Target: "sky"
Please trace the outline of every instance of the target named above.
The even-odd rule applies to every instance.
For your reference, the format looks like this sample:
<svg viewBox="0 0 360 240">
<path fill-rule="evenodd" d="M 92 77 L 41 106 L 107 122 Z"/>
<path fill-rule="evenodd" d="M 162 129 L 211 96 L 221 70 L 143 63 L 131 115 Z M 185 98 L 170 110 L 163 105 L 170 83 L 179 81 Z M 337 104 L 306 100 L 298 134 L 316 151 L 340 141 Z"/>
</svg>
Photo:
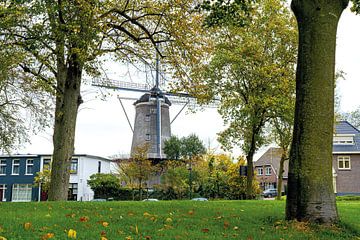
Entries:
<svg viewBox="0 0 360 240">
<path fill-rule="evenodd" d="M 82 86 L 82 94 L 85 102 L 80 107 L 77 122 L 75 145 L 75 154 L 87 154 L 106 157 L 122 154 L 129 154 L 131 146 L 132 137 L 132 133 L 118 99 L 117 95 L 123 97 L 130 97 L 137 98 L 142 94 L 123 91 L 112 91 L 106 92 L 111 95 L 107 97 L 105 101 L 101 99 L 100 89 L 88 85 Z M 343 14 L 339 23 L 337 38 L 336 67 L 337 71 L 341 71 L 345 72 L 345 80 L 340 80 L 337 84 L 341 99 L 341 110 L 345 112 L 355 110 L 360 104 L 360 16 L 357 16 L 348 9 Z M 221 151 L 220 145 L 217 141 L 217 133 L 225 128 L 221 117 L 213 107 L 194 113 L 187 111 L 181 113 L 171 126 L 171 130 L 172 134 L 182 137 L 194 133 L 202 139 L 206 147 L 210 147 L 217 151 Z M 52 142 L 52 129 L 47 129 L 46 131 L 31 137 L 31 143 L 26 145 L 15 153 L 25 154 L 51 154 L 53 149 Z M 124 106 L 132 125 L 134 124 L 135 111 L 132 100 L 123 100 Z M 109 77 L 124 80 L 123 76 L 117 77 L 122 68 L 114 63 L 107 71 Z M 173 105 L 170 109 L 170 117 L 171 119 L 178 113 L 182 106 L 180 105 Z M 232 155 L 237 155 L 241 154 L 240 149 L 235 149 Z M 260 149 L 258 155 L 264 151 L 266 147 Z"/>
</svg>

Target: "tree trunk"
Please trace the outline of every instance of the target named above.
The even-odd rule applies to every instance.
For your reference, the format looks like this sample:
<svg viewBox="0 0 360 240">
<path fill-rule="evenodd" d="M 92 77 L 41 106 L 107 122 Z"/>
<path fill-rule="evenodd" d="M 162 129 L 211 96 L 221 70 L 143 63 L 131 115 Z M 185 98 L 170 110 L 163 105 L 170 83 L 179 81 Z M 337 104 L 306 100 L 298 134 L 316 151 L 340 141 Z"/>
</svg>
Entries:
<svg viewBox="0 0 360 240">
<path fill-rule="evenodd" d="M 253 184 L 254 173 L 253 168 L 253 157 L 255 153 L 255 143 L 253 142 L 252 141 L 251 146 L 246 158 L 247 160 L 247 173 L 246 192 L 246 199 L 254 199 Z"/>
<path fill-rule="evenodd" d="M 280 165 L 278 175 L 277 191 L 277 195 L 276 199 L 279 200 L 281 200 L 282 193 L 283 177 L 284 169 L 284 165 L 285 161 L 287 158 L 286 150 L 283 150 L 280 161 Z"/>
<path fill-rule="evenodd" d="M 338 216 L 332 182 L 332 145 L 334 110 L 334 78 L 335 56 L 337 24 L 341 14 L 348 4 L 348 0 L 293 0 L 291 6 L 298 22 L 299 38 L 298 60 L 296 78 L 296 97 L 294 131 L 290 155 L 288 191 L 286 210 L 286 216 L 288 220 L 294 219 L 320 223 L 330 223 L 338 220 Z"/>
<path fill-rule="evenodd" d="M 80 88 L 81 82 L 82 66 L 78 62 L 78 57 L 74 53 L 69 62 L 69 66 L 60 70 L 57 77 L 57 84 L 58 90 L 56 98 L 55 121 L 54 127 L 53 142 L 54 147 L 53 152 L 52 166 L 51 179 L 49 193 L 49 201 L 63 201 L 67 200 L 69 183 L 71 158 L 74 152 L 74 143 L 76 122 L 78 110 L 78 107 L 81 103 Z"/>
</svg>

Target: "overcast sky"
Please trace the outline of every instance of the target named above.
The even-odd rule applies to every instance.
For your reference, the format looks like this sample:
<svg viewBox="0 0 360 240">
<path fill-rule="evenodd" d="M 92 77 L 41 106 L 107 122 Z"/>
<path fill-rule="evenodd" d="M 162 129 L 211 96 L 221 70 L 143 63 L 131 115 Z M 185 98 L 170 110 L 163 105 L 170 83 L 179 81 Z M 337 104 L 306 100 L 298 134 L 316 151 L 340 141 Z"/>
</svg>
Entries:
<svg viewBox="0 0 360 240">
<path fill-rule="evenodd" d="M 85 102 L 81 107 L 78 116 L 75 144 L 75 153 L 96 155 L 105 157 L 117 154 L 127 154 L 130 152 L 132 137 L 132 133 L 120 104 L 115 95 L 126 97 L 138 97 L 142 95 L 121 91 L 115 92 L 111 91 L 112 96 L 108 97 L 106 101 L 99 100 L 98 94 L 99 89 L 89 86 L 83 86 L 83 95 Z M 353 110 L 360 105 L 360 78 L 360 17 L 352 13 L 347 9 L 344 13 L 339 23 L 338 34 L 336 64 L 336 68 L 345 72 L 346 80 L 341 80 L 338 84 L 339 91 L 341 95 L 341 107 L 342 111 L 349 111 Z M 172 134 L 180 136 L 186 136 L 192 133 L 196 134 L 204 141 L 205 145 L 220 150 L 220 146 L 216 140 L 217 136 L 216 133 L 224 129 L 223 123 L 221 118 L 215 109 L 206 109 L 195 114 L 183 112 L 175 121 L 172 125 Z M 21 153 L 30 153 L 34 154 L 45 153 L 52 153 L 52 129 L 32 137 L 32 143 L 27 145 L 22 149 L 17 152 Z M 131 100 L 123 100 L 125 108 L 133 126 L 135 114 L 135 110 Z M 181 109 L 179 105 L 173 105 L 170 109 L 170 116 L 171 120 Z M 118 70 L 116 65 L 108 73 L 110 77 L 114 78 Z M 240 153 L 237 149 L 233 154 L 237 155 Z"/>
</svg>

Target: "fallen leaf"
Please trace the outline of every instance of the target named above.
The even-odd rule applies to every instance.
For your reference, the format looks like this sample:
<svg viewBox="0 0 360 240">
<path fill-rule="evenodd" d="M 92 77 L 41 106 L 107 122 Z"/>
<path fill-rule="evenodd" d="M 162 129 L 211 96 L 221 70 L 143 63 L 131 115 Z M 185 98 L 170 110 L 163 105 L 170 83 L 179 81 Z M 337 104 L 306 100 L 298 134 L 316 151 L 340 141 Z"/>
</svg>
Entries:
<svg viewBox="0 0 360 240">
<path fill-rule="evenodd" d="M 135 231 L 138 236 L 139 231 L 138 228 L 137 224 L 135 227 Z"/>
<path fill-rule="evenodd" d="M 82 217 L 78 220 L 81 222 L 88 222 L 89 218 L 85 216 Z"/>
<path fill-rule="evenodd" d="M 68 236 L 69 238 L 73 238 L 76 239 L 77 232 L 75 230 L 71 229 L 68 231 Z"/>
<path fill-rule="evenodd" d="M 253 240 L 253 237 L 252 236 L 248 236 L 247 239 L 248 240 Z"/>
<path fill-rule="evenodd" d="M 202 232 L 207 233 L 209 232 L 209 229 L 205 228 L 201 230 Z"/>
<path fill-rule="evenodd" d="M 102 224 L 104 227 L 108 227 L 109 223 L 104 221 L 103 220 Z"/>
<path fill-rule="evenodd" d="M 143 215 L 145 217 L 150 217 L 151 216 L 148 212 L 144 212 Z"/>
<path fill-rule="evenodd" d="M 73 213 L 71 214 L 67 214 L 64 216 L 69 217 L 73 218 L 77 215 Z"/>
<path fill-rule="evenodd" d="M 145 239 L 147 240 L 151 240 L 152 239 L 151 236 L 145 236 Z"/>
<path fill-rule="evenodd" d="M 54 233 L 48 233 L 44 235 L 41 237 L 41 240 L 46 240 L 54 237 Z"/>
<path fill-rule="evenodd" d="M 101 231 L 101 236 L 106 236 L 106 232 L 105 231 Z"/>
<path fill-rule="evenodd" d="M 193 209 L 192 211 L 191 209 L 189 212 L 188 210 L 188 215 L 193 215 L 194 213 Z"/>
<path fill-rule="evenodd" d="M 171 223 L 173 220 L 170 218 L 168 218 L 164 221 L 167 223 Z"/>
<path fill-rule="evenodd" d="M 114 208 L 109 208 L 109 211 L 112 211 L 113 209 Z"/>
<path fill-rule="evenodd" d="M 124 239 L 128 240 L 132 240 L 132 237 L 130 236 L 128 236 Z"/>
<path fill-rule="evenodd" d="M 133 216 L 135 214 L 132 212 L 128 212 L 128 216 Z"/>
<path fill-rule="evenodd" d="M 28 222 L 24 223 L 24 228 L 25 230 L 29 230 L 32 226 L 32 223 Z"/>
<path fill-rule="evenodd" d="M 103 236 L 99 239 L 102 240 L 109 240 L 105 237 Z"/>
<path fill-rule="evenodd" d="M 236 226 L 234 226 L 233 230 L 237 230 L 240 229 Z"/>
<path fill-rule="evenodd" d="M 0 236 L 0 240 L 8 240 L 4 237 Z"/>
<path fill-rule="evenodd" d="M 223 229 L 228 229 L 230 225 L 231 224 L 227 221 L 224 221 L 223 227 L 225 228 Z"/>
<path fill-rule="evenodd" d="M 44 216 L 46 217 L 51 217 L 51 215 L 49 213 Z"/>
</svg>

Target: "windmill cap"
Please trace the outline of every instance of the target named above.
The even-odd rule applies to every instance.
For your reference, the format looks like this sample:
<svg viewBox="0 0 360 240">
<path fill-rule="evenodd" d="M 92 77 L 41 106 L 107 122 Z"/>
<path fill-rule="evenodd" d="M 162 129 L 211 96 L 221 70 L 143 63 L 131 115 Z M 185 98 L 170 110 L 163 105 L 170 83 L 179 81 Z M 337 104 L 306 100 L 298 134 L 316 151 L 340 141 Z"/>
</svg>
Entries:
<svg viewBox="0 0 360 240">
<path fill-rule="evenodd" d="M 161 98 L 165 100 L 165 103 L 171 106 L 171 102 L 170 101 L 163 93 L 159 88 L 155 87 L 153 87 L 150 91 L 149 93 L 146 93 L 139 98 L 134 104 L 135 105 L 139 104 L 140 103 L 149 102 L 150 100 L 150 98 L 156 98 L 157 94 L 158 95 L 160 99 Z"/>
</svg>

